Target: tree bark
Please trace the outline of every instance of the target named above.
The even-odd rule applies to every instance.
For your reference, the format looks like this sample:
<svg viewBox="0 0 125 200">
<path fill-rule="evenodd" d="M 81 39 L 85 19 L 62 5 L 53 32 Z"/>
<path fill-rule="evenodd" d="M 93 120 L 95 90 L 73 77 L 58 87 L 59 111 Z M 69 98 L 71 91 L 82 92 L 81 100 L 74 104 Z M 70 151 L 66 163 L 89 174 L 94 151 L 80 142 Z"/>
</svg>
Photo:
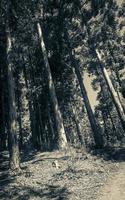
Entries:
<svg viewBox="0 0 125 200">
<path fill-rule="evenodd" d="M 0 68 L 0 117 L 1 115 L 0 120 L 0 151 L 6 149 L 6 141 L 7 137 L 5 129 L 6 124 L 5 117 L 5 102 L 4 104 L 5 99 L 5 95 L 4 91 L 5 93 L 5 89 L 4 82 L 5 84 L 4 78 L 1 77 L 3 77 L 3 73 L 4 73 L 2 69 L 2 67 L 4 68 L 5 66 L 0 66 L 1 70 Z"/>
<path fill-rule="evenodd" d="M 19 76 L 18 74 L 15 82 L 17 86 L 17 92 L 16 90 L 17 94 L 17 101 L 18 115 L 17 120 L 18 118 L 19 132 L 19 149 L 21 150 L 23 147 L 23 139 L 22 124 L 22 118 L 21 111 L 22 105 L 20 100 L 21 96 L 19 89 Z"/>
<path fill-rule="evenodd" d="M 56 94 L 55 87 L 53 81 L 50 67 L 47 55 L 47 53 L 43 38 L 43 35 L 41 27 L 39 23 L 37 23 L 38 36 L 39 36 L 40 43 L 43 56 L 44 62 L 45 67 L 46 71 L 47 78 L 49 91 L 50 99 L 53 107 L 55 118 L 56 124 L 58 135 L 58 139 L 57 144 L 58 142 L 58 148 L 63 150 L 67 148 L 67 140 L 64 127 L 63 122 L 63 121 L 60 109 L 59 108 L 58 102 Z"/>
<path fill-rule="evenodd" d="M 9 144 L 10 162 L 10 167 L 12 170 L 16 170 L 20 168 L 19 150 L 18 142 L 17 131 L 17 122 L 16 111 L 15 94 L 15 83 L 13 75 L 12 66 L 12 64 L 10 58 L 10 54 L 12 46 L 11 39 L 9 31 L 7 31 L 7 58 L 8 76 L 8 84 L 9 102 L 9 129 L 10 127 L 9 136 Z"/>
</svg>

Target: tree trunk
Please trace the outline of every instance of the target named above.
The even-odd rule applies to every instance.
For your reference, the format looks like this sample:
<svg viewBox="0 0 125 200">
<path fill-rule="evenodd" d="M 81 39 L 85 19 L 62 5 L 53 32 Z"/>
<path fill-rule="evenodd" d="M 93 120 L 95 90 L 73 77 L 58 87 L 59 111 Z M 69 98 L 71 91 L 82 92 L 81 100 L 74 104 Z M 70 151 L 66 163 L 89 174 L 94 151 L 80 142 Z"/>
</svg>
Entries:
<svg viewBox="0 0 125 200">
<path fill-rule="evenodd" d="M 54 146 L 55 133 L 52 120 L 51 117 L 51 112 L 49 102 L 48 100 L 47 106 L 47 110 L 48 118 L 49 126 L 50 132 L 49 130 L 50 134 L 50 142 L 51 146 L 50 144 L 50 150 L 52 150 Z"/>
<path fill-rule="evenodd" d="M 22 125 L 22 120 L 21 109 L 22 107 L 20 99 L 21 99 L 21 95 L 19 89 L 19 77 L 18 74 L 15 82 L 17 86 L 17 92 L 16 90 L 17 94 L 17 101 L 18 115 L 17 120 L 18 118 L 19 132 L 19 149 L 21 150 L 23 147 L 23 140 Z"/>
<path fill-rule="evenodd" d="M 120 119 L 121 121 L 122 126 L 125 131 L 125 116 L 123 108 L 120 101 L 119 102 L 119 98 L 116 91 L 115 90 L 111 81 L 109 77 L 109 75 L 103 63 L 102 64 L 102 59 L 100 54 L 98 50 L 96 48 L 95 52 L 96 50 L 96 55 L 98 59 L 101 69 L 102 72 L 106 82 L 111 95 L 116 108 Z"/>
<path fill-rule="evenodd" d="M 12 69 L 12 64 L 10 58 L 10 54 L 12 46 L 11 42 L 11 38 L 9 33 L 7 30 L 7 58 L 8 76 L 8 84 L 9 102 L 9 129 L 10 127 L 9 136 L 9 144 L 10 162 L 10 168 L 13 170 L 19 169 L 20 165 L 19 154 L 19 150 L 17 134 L 17 122 L 16 111 L 15 94 L 15 84 Z"/>
<path fill-rule="evenodd" d="M 115 74 L 115 80 L 117 84 L 117 87 L 115 87 L 119 100 L 123 108 L 125 114 L 125 105 L 123 96 L 121 92 L 122 83 L 122 79 L 121 81 L 119 71 L 118 69 L 118 66 L 116 66 L 117 64 L 117 60 L 114 55 L 111 43 L 110 42 L 109 40 L 108 44 L 109 52 L 113 60 L 113 66 L 111 66 L 112 73 L 113 71 Z"/>
<path fill-rule="evenodd" d="M 44 63 L 46 71 L 47 78 L 48 82 L 49 92 L 51 102 L 53 107 L 56 123 L 57 130 L 58 134 L 58 147 L 59 149 L 63 149 L 67 148 L 67 140 L 64 128 L 62 116 L 60 111 L 57 98 L 55 90 L 55 87 L 53 81 L 50 67 L 47 55 L 47 53 L 43 38 L 43 35 L 41 27 L 39 23 L 37 23 L 37 28 L 40 42 L 41 46 L 42 53 L 43 55 Z"/>
<path fill-rule="evenodd" d="M 106 136 L 106 142 L 108 146 L 109 138 L 109 137 L 107 125 L 107 117 L 104 111 L 101 111 L 102 115 L 103 123 L 104 129 L 104 133 Z"/>
<path fill-rule="evenodd" d="M 21 115 L 22 131 L 22 138 L 23 142 L 22 140 L 23 146 L 27 149 L 28 149 L 30 145 L 29 144 L 31 137 L 31 127 L 29 106 L 29 99 L 27 97 L 28 89 L 27 89 L 24 75 L 23 71 L 20 71 L 19 77 L 18 82 L 19 80 L 20 90 L 20 101 L 21 111 Z"/>
<path fill-rule="evenodd" d="M 30 123 L 32 135 L 32 137 L 31 135 L 33 145 L 36 149 L 37 144 L 37 140 L 35 132 L 35 120 L 36 122 L 35 118 L 35 114 L 33 108 L 33 99 L 32 94 L 29 95 L 28 93 L 29 107 L 30 119 Z M 25 65 L 24 64 L 23 73 L 25 81 L 25 84 L 26 86 L 28 92 L 30 88 L 28 79 L 30 79 L 30 77 L 27 77 L 27 73 Z"/>
<path fill-rule="evenodd" d="M 75 69 L 75 72 L 78 79 L 81 91 L 82 96 L 83 98 L 83 102 L 84 100 L 85 105 L 89 120 L 94 136 L 95 143 L 97 147 L 102 147 L 103 143 L 102 138 L 100 134 L 99 130 L 97 126 L 96 120 L 91 107 L 88 97 L 86 89 L 84 85 L 83 79 L 79 70 L 79 69 L 77 65 L 74 65 Z"/>
<path fill-rule="evenodd" d="M 78 64 L 76 62 L 74 53 L 72 53 L 72 49 L 70 44 L 69 37 L 67 31 L 65 31 L 65 36 L 67 40 L 69 50 L 69 54 L 71 62 L 71 63 L 75 71 L 75 73 L 77 77 L 79 83 L 82 96 L 83 100 L 83 102 L 85 105 L 87 113 L 91 128 L 93 132 L 95 143 L 98 148 L 102 147 L 103 146 L 103 142 L 102 137 L 100 134 L 100 132 L 97 126 L 96 120 L 91 107 L 88 97 L 86 89 L 84 85 L 84 82 L 81 74 L 80 71 Z"/>
<path fill-rule="evenodd" d="M 116 132 L 116 128 L 114 122 L 112 118 L 112 116 L 111 112 L 109 108 L 109 103 L 108 105 L 107 100 L 105 96 L 105 91 L 104 86 L 105 88 L 104 82 L 103 84 L 101 79 L 100 84 L 101 90 L 101 94 L 103 99 L 106 104 L 106 110 L 104 110 L 106 111 L 102 110 L 102 114 L 104 123 L 105 131 L 107 139 L 107 145 L 109 141 L 110 136 L 109 138 L 109 131 L 107 126 L 108 124 L 108 119 L 110 119 L 111 127 L 112 125 L 113 132 Z"/>
<path fill-rule="evenodd" d="M 84 137 L 82 134 L 80 129 L 78 117 L 76 112 L 74 108 L 73 107 L 72 105 L 73 117 L 73 119 L 75 123 L 78 137 L 80 143 L 84 149 L 85 151 L 87 149 L 85 141 L 83 137 Z"/>
<path fill-rule="evenodd" d="M 3 71 L 4 70 L 0 69 L 0 151 L 3 150 L 7 149 L 6 148 L 6 141 L 7 137 L 5 129 L 6 124 L 5 119 L 5 105 L 4 100 L 5 102 L 5 97 L 4 90 L 5 92 L 4 79 L 2 78 L 3 74 L 2 75 Z M 3 67 L 1 66 L 0 66 L 1 69 Z"/>
</svg>

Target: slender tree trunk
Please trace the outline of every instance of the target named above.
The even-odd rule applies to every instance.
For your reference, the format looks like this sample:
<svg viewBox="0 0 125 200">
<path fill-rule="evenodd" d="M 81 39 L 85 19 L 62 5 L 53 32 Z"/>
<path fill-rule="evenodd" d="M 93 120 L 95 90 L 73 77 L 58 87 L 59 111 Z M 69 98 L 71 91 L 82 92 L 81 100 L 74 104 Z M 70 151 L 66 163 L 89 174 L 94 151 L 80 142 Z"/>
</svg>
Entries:
<svg viewBox="0 0 125 200">
<path fill-rule="evenodd" d="M 74 108 L 72 106 L 73 115 L 73 119 L 75 123 L 78 137 L 80 143 L 85 150 L 86 150 L 87 147 L 86 146 L 85 141 L 83 137 L 84 137 L 81 132 L 79 125 L 79 121 L 77 115 L 77 114 Z"/>
<path fill-rule="evenodd" d="M 32 135 L 32 142 L 34 147 L 38 146 L 37 145 L 37 140 L 35 132 L 35 114 L 33 108 L 33 101 L 32 94 L 28 95 L 29 97 L 29 107 L 30 119 L 30 123 Z M 23 71 L 25 82 L 25 84 L 28 91 L 29 91 L 30 87 L 29 89 L 29 83 L 28 78 L 30 77 L 27 77 L 27 73 L 25 65 Z"/>
<path fill-rule="evenodd" d="M 101 111 L 104 125 L 104 133 L 106 136 L 107 141 L 106 141 L 108 145 L 109 139 L 109 137 L 107 125 L 107 121 L 108 119 L 104 111 Z"/>
<path fill-rule="evenodd" d="M 15 94 L 15 84 L 13 74 L 12 68 L 12 64 L 10 58 L 10 54 L 12 46 L 10 34 L 7 30 L 7 58 L 8 76 L 8 83 L 9 101 L 9 129 L 10 127 L 9 136 L 9 144 L 10 162 L 10 168 L 13 170 L 19 169 L 20 165 L 19 152 L 18 140 L 17 135 L 17 122 L 16 111 Z"/>
<path fill-rule="evenodd" d="M 23 71 L 20 71 L 19 74 L 19 79 L 18 79 L 20 87 L 20 102 L 21 110 L 20 108 L 21 113 L 21 117 L 22 131 L 22 140 L 23 146 L 27 149 L 30 147 L 29 143 L 31 138 L 31 127 L 29 106 L 29 99 L 27 97 L 28 90 L 26 86 L 25 79 Z"/>
<path fill-rule="evenodd" d="M 54 132 L 54 130 L 53 123 L 51 118 L 51 114 L 49 102 L 48 100 L 47 106 L 47 110 L 48 118 L 49 126 L 50 132 L 49 130 L 50 134 L 50 145 L 51 143 L 50 149 L 52 150 L 54 146 L 55 130 Z"/>
<path fill-rule="evenodd" d="M 40 134 L 40 147 L 42 151 L 44 148 L 44 136 L 46 135 L 45 132 L 43 123 L 41 115 L 41 110 L 39 100 L 38 103 L 38 108 L 39 120 Z"/>
<path fill-rule="evenodd" d="M 5 90 L 4 86 L 4 82 L 3 82 L 4 80 L 0 77 L 0 150 L 5 150 L 6 148 L 6 139 L 5 124 L 5 107 L 4 100 L 5 102 L 4 88 Z M 2 75 L 2 68 L 1 71 L 0 75 L 1 77 Z"/>
<path fill-rule="evenodd" d="M 17 101 L 18 113 L 18 117 L 19 131 L 19 149 L 22 149 L 23 145 L 23 140 L 22 125 L 22 120 L 21 115 L 22 117 L 21 112 L 21 107 L 22 107 L 20 99 L 21 97 L 19 89 L 19 78 L 18 74 L 16 79 L 17 91 Z"/>
<path fill-rule="evenodd" d="M 51 72 L 51 71 L 47 55 L 47 53 L 43 38 L 43 35 L 41 27 L 39 23 L 37 23 L 37 27 L 40 43 L 43 56 L 45 68 L 46 69 L 46 73 L 48 81 L 49 93 L 51 102 L 53 107 L 56 123 L 57 130 L 58 134 L 58 147 L 59 149 L 63 149 L 67 148 L 67 140 L 64 128 L 62 116 L 60 111 L 57 98 L 55 88 L 52 77 Z"/>
<path fill-rule="evenodd" d="M 100 54 L 98 50 L 96 48 L 96 55 L 98 59 L 101 69 L 102 72 L 106 82 L 111 95 L 116 108 L 120 119 L 121 121 L 122 126 L 125 131 L 125 116 L 123 108 L 120 101 L 119 102 L 119 98 L 116 91 L 115 90 L 113 85 L 109 77 L 109 75 L 103 63 L 102 64 L 102 59 Z"/>
</svg>

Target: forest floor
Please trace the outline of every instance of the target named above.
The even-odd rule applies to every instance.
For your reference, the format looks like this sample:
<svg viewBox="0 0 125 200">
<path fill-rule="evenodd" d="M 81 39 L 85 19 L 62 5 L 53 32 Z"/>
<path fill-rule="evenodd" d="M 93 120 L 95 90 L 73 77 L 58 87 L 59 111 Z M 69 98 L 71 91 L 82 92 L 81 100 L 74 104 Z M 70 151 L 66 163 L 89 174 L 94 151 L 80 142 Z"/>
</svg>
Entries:
<svg viewBox="0 0 125 200">
<path fill-rule="evenodd" d="M 7 200 L 11 199 L 16 200 L 51 200 L 97 200 L 120 200 L 125 199 L 125 193 L 123 194 L 125 186 L 125 149 L 116 149 L 118 150 L 111 149 L 105 153 L 105 150 L 96 152 L 92 151 L 91 154 L 84 154 L 84 152 L 72 149 L 68 152 L 57 152 L 59 151 L 51 152 L 33 152 L 26 156 L 22 156 L 21 166 L 22 170 L 16 175 L 8 170 L 8 156 L 7 152 L 3 152 L 0 156 L 0 200 Z"/>
</svg>

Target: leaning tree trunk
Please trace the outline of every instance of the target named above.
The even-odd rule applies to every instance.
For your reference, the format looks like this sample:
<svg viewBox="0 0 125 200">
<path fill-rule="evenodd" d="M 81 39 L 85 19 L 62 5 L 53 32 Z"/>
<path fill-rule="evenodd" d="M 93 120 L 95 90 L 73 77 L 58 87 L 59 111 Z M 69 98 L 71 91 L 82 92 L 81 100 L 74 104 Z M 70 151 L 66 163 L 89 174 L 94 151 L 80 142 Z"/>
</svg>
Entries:
<svg viewBox="0 0 125 200">
<path fill-rule="evenodd" d="M 10 34 L 7 30 L 7 58 L 8 76 L 8 83 L 9 103 L 9 130 L 9 144 L 10 162 L 10 168 L 13 170 L 19 169 L 20 165 L 19 156 L 19 150 L 17 134 L 17 126 L 16 128 L 17 123 L 16 110 L 15 93 L 15 84 L 12 69 L 12 64 L 10 59 L 10 55 L 12 46 Z"/>
<path fill-rule="evenodd" d="M 125 116 L 123 108 L 120 101 L 119 102 L 119 98 L 116 91 L 115 90 L 113 85 L 111 81 L 108 73 L 107 70 L 102 62 L 101 54 L 99 52 L 97 48 L 96 51 L 96 55 L 98 59 L 101 69 L 102 72 L 106 82 L 109 90 L 112 97 L 112 99 L 114 103 L 118 113 L 119 117 L 121 121 L 122 126 L 125 132 Z"/>
<path fill-rule="evenodd" d="M 115 74 L 115 78 L 118 85 L 117 84 L 116 90 L 119 100 L 123 108 L 125 114 L 125 104 L 123 96 L 121 92 L 122 83 L 122 79 L 121 81 L 119 71 L 116 65 L 117 64 L 117 60 L 114 55 L 111 43 L 110 44 L 110 40 L 108 43 L 109 52 L 113 60 L 113 67 L 112 65 L 111 69 Z"/>
<path fill-rule="evenodd" d="M 69 54 L 72 66 L 75 71 L 75 73 L 77 77 L 79 83 L 82 96 L 83 100 L 83 102 L 85 105 L 85 106 L 87 113 L 91 128 L 93 132 L 94 140 L 97 147 L 99 148 L 103 146 L 103 140 L 100 132 L 98 126 L 97 128 L 97 123 L 93 112 L 91 107 L 90 102 L 88 98 L 88 95 L 86 89 L 84 85 L 84 82 L 81 74 L 80 71 L 79 67 L 76 61 L 74 53 L 72 52 L 72 48 L 70 43 L 69 38 L 67 31 L 65 31 L 65 38 L 66 36 L 69 52 Z"/>
<path fill-rule="evenodd" d="M 49 90 L 50 99 L 53 107 L 56 123 L 57 130 L 58 134 L 58 148 L 61 149 L 65 149 L 67 146 L 67 140 L 64 127 L 63 122 L 62 116 L 60 111 L 57 98 L 55 88 L 53 81 L 50 67 L 47 55 L 47 53 L 43 38 L 43 35 L 41 27 L 39 23 L 37 23 L 37 27 L 40 43 L 43 56 L 44 62 L 45 67 L 46 71 L 47 78 Z"/>
<path fill-rule="evenodd" d="M 103 146 L 103 140 L 101 134 L 100 136 L 101 132 L 100 134 L 98 127 L 97 126 L 96 120 L 94 115 L 89 101 L 88 96 L 86 89 L 84 85 L 83 79 L 81 75 L 80 71 L 77 65 L 74 65 L 76 75 L 79 82 L 80 87 L 82 96 L 83 98 L 83 100 L 85 104 L 86 110 L 88 115 L 89 123 L 90 121 L 91 128 L 93 132 L 95 143 L 98 148 Z"/>
</svg>

